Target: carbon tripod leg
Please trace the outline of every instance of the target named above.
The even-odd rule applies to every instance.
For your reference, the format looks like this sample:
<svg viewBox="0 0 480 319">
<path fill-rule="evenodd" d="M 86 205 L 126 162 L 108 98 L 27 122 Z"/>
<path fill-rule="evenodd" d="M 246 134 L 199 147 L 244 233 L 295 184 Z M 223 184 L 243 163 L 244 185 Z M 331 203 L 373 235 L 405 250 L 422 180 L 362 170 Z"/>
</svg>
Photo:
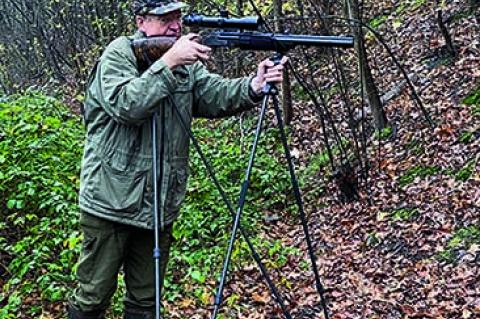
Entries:
<svg viewBox="0 0 480 319">
<path fill-rule="evenodd" d="M 175 112 L 183 128 L 188 134 L 205 167 L 215 186 L 218 190 L 232 217 L 235 219 L 236 214 L 232 204 L 219 182 L 208 160 L 202 151 L 197 139 L 196 139 L 191 130 L 187 125 L 174 101 L 172 100 Z M 251 252 L 251 255 L 257 264 L 262 276 L 265 280 L 268 287 L 274 299 L 280 307 L 286 319 L 293 319 L 289 312 L 282 297 L 279 293 L 275 285 L 271 279 L 265 266 L 262 262 L 252 243 L 248 234 L 240 224 L 239 226 L 239 230 Z"/>
<path fill-rule="evenodd" d="M 291 183 L 294 191 L 296 201 L 299 211 L 301 219 L 303 230 L 306 238 L 309 255 L 311 261 L 313 273 L 314 273 L 316 287 L 321 299 L 322 306 L 325 319 L 329 319 L 324 293 L 324 289 L 321 283 L 316 262 L 316 255 L 315 255 L 306 217 L 304 210 L 302 197 L 301 196 L 300 190 L 296 176 L 292 158 L 289 148 L 281 111 L 277 97 L 273 95 L 272 100 L 283 145 L 287 161 L 291 179 Z"/>
<path fill-rule="evenodd" d="M 158 118 L 158 114 L 156 111 L 152 118 L 152 162 L 152 174 L 153 182 L 152 180 L 153 190 L 153 207 L 154 229 L 154 244 L 153 257 L 155 265 L 155 319 L 161 319 L 161 289 L 160 285 L 161 275 L 161 267 L 160 262 L 161 258 L 160 243 L 160 229 L 158 200 L 159 196 L 158 181 L 158 146 L 157 140 L 158 136 L 157 128 Z M 162 132 L 161 136 L 162 142 L 161 140 L 160 162 L 161 168 L 163 160 L 164 135 Z M 160 168 L 160 176 L 163 176 L 163 170 Z"/>
<path fill-rule="evenodd" d="M 255 136 L 250 155 L 250 157 L 245 176 L 244 182 L 243 182 L 240 194 L 239 203 L 232 230 L 228 248 L 217 292 L 215 298 L 214 309 L 212 313 L 211 319 L 215 319 L 217 316 L 223 296 L 223 291 L 228 270 L 228 267 L 230 263 L 234 244 L 236 237 L 237 231 L 239 227 L 241 214 L 242 213 L 249 185 L 249 181 L 254 162 L 255 157 L 264 118 L 265 118 L 266 106 L 268 105 L 269 95 L 265 95 L 263 100 L 260 114 L 258 119 Z"/>
</svg>

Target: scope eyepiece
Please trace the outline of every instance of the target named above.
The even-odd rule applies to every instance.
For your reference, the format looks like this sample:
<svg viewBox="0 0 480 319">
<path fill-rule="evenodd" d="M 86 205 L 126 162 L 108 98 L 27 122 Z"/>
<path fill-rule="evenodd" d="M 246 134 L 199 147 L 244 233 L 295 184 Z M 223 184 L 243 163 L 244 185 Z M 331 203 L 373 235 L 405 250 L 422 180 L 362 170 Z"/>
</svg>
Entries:
<svg viewBox="0 0 480 319">
<path fill-rule="evenodd" d="M 255 16 L 251 16 L 239 18 L 214 17 L 195 14 L 189 14 L 183 18 L 183 24 L 189 26 L 194 26 L 211 28 L 232 29 L 249 30 L 254 31 L 258 31 L 261 25 L 260 18 Z"/>
</svg>

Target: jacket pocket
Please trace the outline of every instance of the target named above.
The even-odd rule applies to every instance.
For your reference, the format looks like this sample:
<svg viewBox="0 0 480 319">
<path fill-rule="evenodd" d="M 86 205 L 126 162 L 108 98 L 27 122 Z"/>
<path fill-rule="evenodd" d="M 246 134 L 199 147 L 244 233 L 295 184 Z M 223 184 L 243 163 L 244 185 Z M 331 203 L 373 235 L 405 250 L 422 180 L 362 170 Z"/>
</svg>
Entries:
<svg viewBox="0 0 480 319">
<path fill-rule="evenodd" d="M 188 157 L 179 157 L 174 160 L 172 164 L 172 169 L 170 175 L 168 187 L 168 191 L 165 204 L 165 208 L 168 215 L 169 214 L 176 213 L 179 209 L 184 200 L 186 191 L 187 181 Z"/>
<path fill-rule="evenodd" d="M 115 169 L 103 162 L 102 162 L 99 169 L 98 176 L 98 182 L 95 187 L 93 194 L 93 198 L 98 205 L 108 210 L 125 212 L 130 213 L 138 212 L 141 208 L 141 204 L 143 199 L 143 195 L 146 183 L 146 171 L 130 172 L 126 172 Z"/>
</svg>

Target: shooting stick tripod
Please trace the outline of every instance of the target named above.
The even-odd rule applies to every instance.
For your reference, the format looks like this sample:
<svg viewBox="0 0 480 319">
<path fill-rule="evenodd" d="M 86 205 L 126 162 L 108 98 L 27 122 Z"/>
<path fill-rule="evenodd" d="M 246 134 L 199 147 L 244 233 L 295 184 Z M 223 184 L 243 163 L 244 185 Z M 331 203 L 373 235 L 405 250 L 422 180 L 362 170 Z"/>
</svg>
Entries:
<svg viewBox="0 0 480 319">
<path fill-rule="evenodd" d="M 325 319 L 329 319 L 324 294 L 324 289 L 320 281 L 312 241 L 309 232 L 306 216 L 303 207 L 303 203 L 290 152 L 288 145 L 286 134 L 278 99 L 278 90 L 276 86 L 272 84 L 267 84 L 263 90 L 264 96 L 258 121 L 254 139 L 244 181 L 242 185 L 238 204 L 237 213 L 234 212 L 233 206 L 218 181 L 211 166 L 208 162 L 190 128 L 182 117 L 180 111 L 173 98 L 170 97 L 174 110 L 182 126 L 187 132 L 202 160 L 215 185 L 218 189 L 234 220 L 229 243 L 220 281 L 215 298 L 214 308 L 210 319 L 216 319 L 222 302 L 225 283 L 235 241 L 239 229 L 250 250 L 254 259 L 258 265 L 262 275 L 266 282 L 274 298 L 282 310 L 283 314 L 286 319 L 291 319 L 292 317 L 286 307 L 283 299 L 271 279 L 266 268 L 263 264 L 259 256 L 250 240 L 248 235 L 240 224 L 240 219 L 244 206 L 249 185 L 249 181 L 253 166 L 257 147 L 261 133 L 263 121 L 265 117 L 270 98 L 272 100 L 277 121 L 290 173 L 291 181 L 300 215 L 303 229 L 306 238 L 309 255 L 311 262 L 314 275 L 316 288 L 321 298 L 321 302 Z M 160 252 L 158 248 L 158 213 L 155 221 L 156 223 L 154 256 L 156 268 L 156 319 L 160 319 L 160 263 L 159 265 Z M 277 53 L 272 59 L 276 65 L 281 62 L 282 54 Z M 158 195 L 154 187 L 154 195 L 157 199 Z M 152 123 L 156 123 L 156 116 L 155 114 Z M 154 165 L 154 174 L 156 174 L 156 165 Z M 156 125 L 151 130 L 156 131 Z M 156 154 L 154 157 L 154 163 L 156 163 Z M 153 146 L 155 153 L 156 142 Z"/>
<path fill-rule="evenodd" d="M 277 121 L 290 173 L 291 181 L 302 222 L 303 229 L 305 234 L 313 271 L 315 276 L 317 290 L 321 297 L 324 314 L 325 318 L 328 318 L 328 313 L 326 307 L 326 302 L 324 296 L 324 289 L 320 281 L 311 239 L 309 232 L 300 191 L 290 151 L 288 145 L 287 138 L 278 99 L 278 90 L 276 86 L 272 84 L 267 84 L 263 90 L 264 96 L 260 113 L 258 120 L 254 141 L 252 147 L 244 181 L 241 189 L 238 207 L 233 226 L 232 231 L 219 285 L 215 299 L 215 304 L 211 319 L 216 319 L 222 299 L 225 282 L 236 236 L 245 202 L 249 185 L 249 181 L 262 128 L 262 124 L 266 113 L 266 109 L 270 99 L 272 100 Z M 280 63 L 282 57 L 282 53 L 276 53 L 272 59 L 276 65 Z M 290 319 L 290 314 L 285 316 Z"/>
</svg>

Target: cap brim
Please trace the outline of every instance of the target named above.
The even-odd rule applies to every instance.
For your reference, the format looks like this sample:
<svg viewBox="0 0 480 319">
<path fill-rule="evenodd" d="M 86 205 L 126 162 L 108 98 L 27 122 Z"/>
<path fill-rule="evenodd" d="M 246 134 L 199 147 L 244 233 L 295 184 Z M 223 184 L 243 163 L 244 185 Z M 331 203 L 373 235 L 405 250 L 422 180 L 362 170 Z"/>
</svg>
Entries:
<svg viewBox="0 0 480 319">
<path fill-rule="evenodd" d="M 162 15 L 175 11 L 187 8 L 189 7 L 189 5 L 185 3 L 181 2 L 173 2 L 175 3 L 170 3 L 165 5 L 161 7 L 158 7 L 154 9 L 149 11 L 147 14 L 154 15 Z"/>
</svg>

